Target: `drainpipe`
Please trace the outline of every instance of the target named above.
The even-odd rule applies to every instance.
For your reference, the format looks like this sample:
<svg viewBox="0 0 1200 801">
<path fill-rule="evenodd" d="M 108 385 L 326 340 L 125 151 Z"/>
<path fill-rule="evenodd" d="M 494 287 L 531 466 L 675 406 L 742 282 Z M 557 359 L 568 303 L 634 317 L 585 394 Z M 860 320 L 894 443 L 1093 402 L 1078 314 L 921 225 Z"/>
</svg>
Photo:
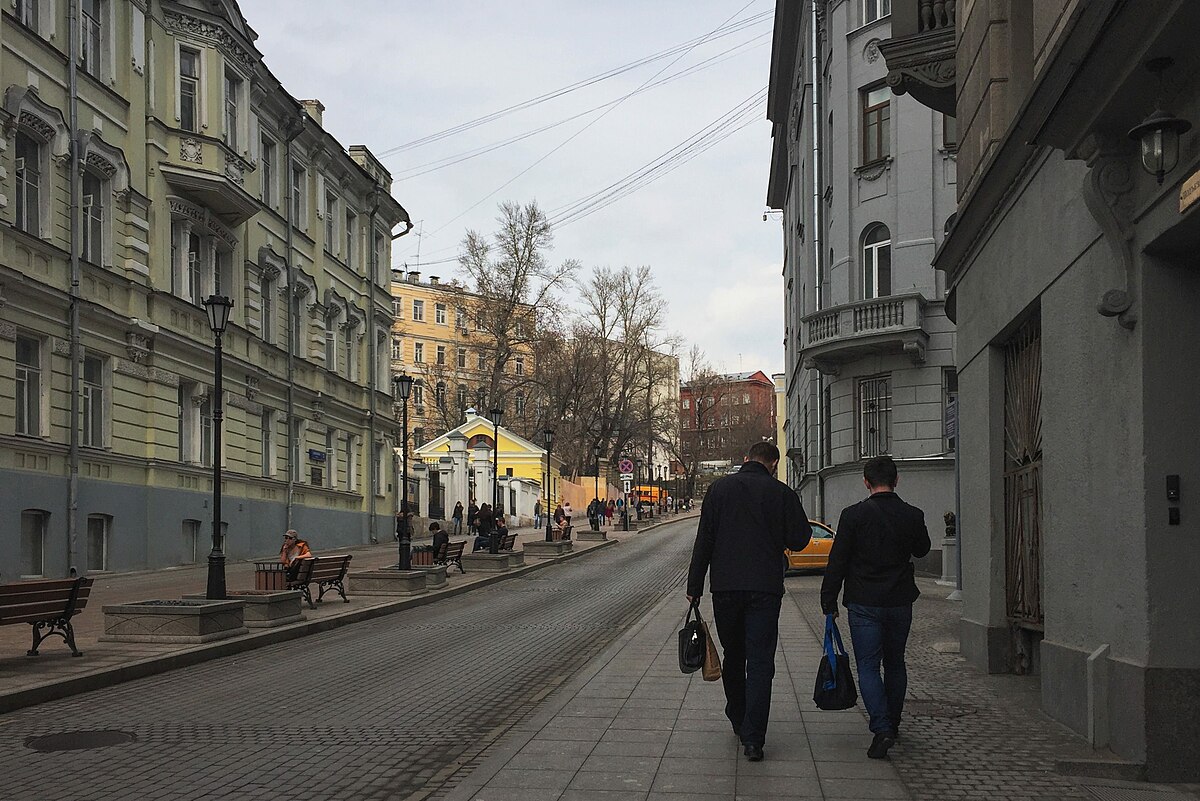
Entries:
<svg viewBox="0 0 1200 801">
<path fill-rule="evenodd" d="M 292 144 L 303 129 L 303 116 L 298 116 L 289 122 L 284 143 L 285 161 L 283 176 L 286 188 L 285 199 L 286 232 L 285 237 L 285 263 L 287 290 L 286 414 L 287 444 L 286 526 L 289 530 L 293 528 L 293 513 L 295 482 L 297 467 L 295 463 L 294 422 L 295 407 L 294 382 L 295 322 L 293 318 L 295 283 L 295 272 L 293 262 L 293 227 L 296 223 L 293 216 Z"/>
<path fill-rule="evenodd" d="M 68 475 L 67 552 L 68 575 L 76 575 L 79 556 L 78 528 L 79 489 L 78 478 L 80 454 L 79 430 L 80 412 L 80 265 L 79 246 L 81 229 L 80 164 L 78 125 L 78 89 L 77 80 L 79 41 L 79 0 L 69 0 L 69 31 L 68 43 L 69 125 L 70 257 L 69 320 L 70 399 Z"/>
<path fill-rule="evenodd" d="M 823 310 L 825 303 L 823 282 L 822 255 L 823 247 L 822 226 L 823 222 L 822 203 L 823 163 L 822 142 L 823 116 L 822 87 L 818 4 L 822 0 L 811 0 L 810 22 L 811 106 L 813 185 L 812 236 L 814 260 L 817 311 Z M 822 472 L 824 456 L 825 428 L 830 422 L 824 418 L 824 375 L 818 371 L 817 386 L 817 415 L 818 459 L 816 506 L 815 513 L 819 520 L 825 521 L 824 477 Z"/>
<path fill-rule="evenodd" d="M 369 363 L 368 368 L 368 421 L 370 446 L 368 451 L 371 465 L 371 478 L 368 505 L 368 519 L 369 541 L 372 545 L 378 543 L 378 536 L 376 516 L 376 498 L 381 478 L 379 474 L 379 459 L 376 453 L 376 419 L 377 404 L 376 400 L 377 368 L 375 353 L 376 347 L 374 325 L 374 284 L 378 275 L 378 252 L 375 245 L 376 233 L 375 225 L 380 203 L 379 196 L 381 189 L 377 183 L 372 193 L 372 206 L 370 214 L 367 246 L 371 255 L 369 259 L 369 275 L 367 279 L 367 303 L 365 327 L 368 338 Z"/>
</svg>

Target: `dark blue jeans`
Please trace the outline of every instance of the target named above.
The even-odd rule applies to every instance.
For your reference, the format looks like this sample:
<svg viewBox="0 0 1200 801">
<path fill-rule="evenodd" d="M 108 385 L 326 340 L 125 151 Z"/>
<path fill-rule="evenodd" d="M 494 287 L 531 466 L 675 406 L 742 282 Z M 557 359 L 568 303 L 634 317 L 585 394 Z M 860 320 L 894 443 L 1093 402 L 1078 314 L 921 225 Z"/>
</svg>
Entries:
<svg viewBox="0 0 1200 801">
<path fill-rule="evenodd" d="M 764 745 L 771 704 L 771 686 L 774 674 L 781 596 L 762 591 L 713 592 L 714 617 L 723 652 L 722 677 L 727 702 L 725 712 L 745 745 Z"/>
<path fill-rule="evenodd" d="M 905 650 L 912 620 L 912 605 L 892 607 L 873 607 L 847 603 L 851 638 L 856 659 L 860 694 L 869 716 L 870 732 L 894 731 L 900 725 L 907 685 Z"/>
</svg>

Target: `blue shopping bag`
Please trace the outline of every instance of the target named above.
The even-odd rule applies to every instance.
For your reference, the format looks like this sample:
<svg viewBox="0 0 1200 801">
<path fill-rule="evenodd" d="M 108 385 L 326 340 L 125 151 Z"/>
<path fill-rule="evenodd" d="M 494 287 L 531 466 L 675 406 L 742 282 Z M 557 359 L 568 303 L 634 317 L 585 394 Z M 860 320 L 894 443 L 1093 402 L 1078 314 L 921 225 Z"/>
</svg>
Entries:
<svg viewBox="0 0 1200 801">
<path fill-rule="evenodd" d="M 857 693 L 849 658 L 843 644 L 839 630 L 832 615 L 826 615 L 823 651 L 816 678 L 813 700 L 818 708 L 824 710 L 842 710 L 854 707 L 857 703 Z"/>
</svg>

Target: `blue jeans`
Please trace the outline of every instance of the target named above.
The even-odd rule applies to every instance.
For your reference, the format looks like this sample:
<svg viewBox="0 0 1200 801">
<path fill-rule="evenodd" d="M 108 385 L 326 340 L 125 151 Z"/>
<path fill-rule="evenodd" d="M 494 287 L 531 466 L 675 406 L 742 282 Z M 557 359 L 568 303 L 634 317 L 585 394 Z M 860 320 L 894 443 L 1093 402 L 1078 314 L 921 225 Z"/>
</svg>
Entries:
<svg viewBox="0 0 1200 801">
<path fill-rule="evenodd" d="M 907 672 L 905 662 L 905 650 L 912 620 L 912 605 L 892 607 L 874 607 L 847 603 L 850 631 L 857 667 L 860 694 L 869 716 L 869 728 L 872 733 L 895 730 L 900 725 L 907 685 Z"/>
<path fill-rule="evenodd" d="M 723 652 L 722 677 L 727 703 L 724 711 L 745 745 L 764 745 L 771 703 L 771 686 L 774 674 L 781 596 L 770 593 L 746 591 L 713 592 L 714 617 Z"/>
</svg>

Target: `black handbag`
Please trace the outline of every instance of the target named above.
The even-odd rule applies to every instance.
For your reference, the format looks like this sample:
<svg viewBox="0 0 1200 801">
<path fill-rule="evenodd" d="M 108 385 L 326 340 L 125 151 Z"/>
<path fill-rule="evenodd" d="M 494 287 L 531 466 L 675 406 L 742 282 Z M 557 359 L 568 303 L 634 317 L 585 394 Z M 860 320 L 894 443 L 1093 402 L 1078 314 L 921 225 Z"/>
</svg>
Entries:
<svg viewBox="0 0 1200 801">
<path fill-rule="evenodd" d="M 819 709 L 828 711 L 849 709 L 857 705 L 857 693 L 849 658 L 841 639 L 840 633 L 832 615 L 826 615 L 823 655 L 818 668 L 813 697 L 814 702 Z"/>
<path fill-rule="evenodd" d="M 706 649 L 706 629 L 699 615 L 699 603 L 694 601 L 689 608 L 683 626 L 678 633 L 678 649 L 679 667 L 682 673 L 689 674 L 700 670 L 704 665 Z"/>
</svg>

